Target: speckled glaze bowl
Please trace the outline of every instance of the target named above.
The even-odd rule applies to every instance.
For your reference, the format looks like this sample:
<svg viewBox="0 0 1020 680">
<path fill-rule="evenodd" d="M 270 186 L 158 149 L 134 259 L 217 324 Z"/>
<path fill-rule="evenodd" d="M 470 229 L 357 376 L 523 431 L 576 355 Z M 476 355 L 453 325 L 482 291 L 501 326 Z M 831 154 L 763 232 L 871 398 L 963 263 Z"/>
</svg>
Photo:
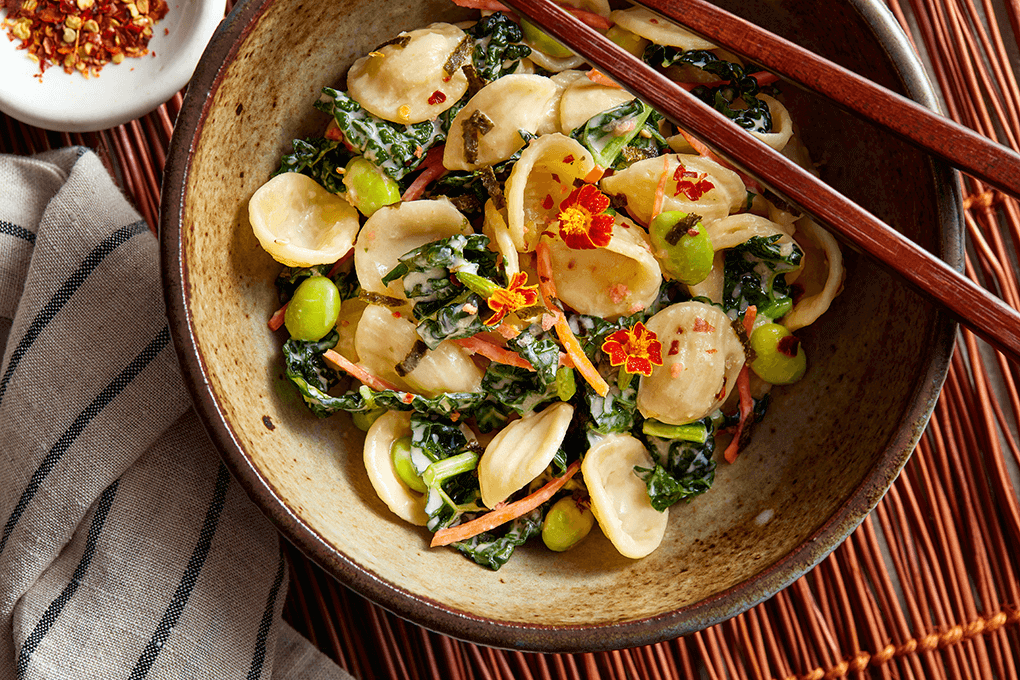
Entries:
<svg viewBox="0 0 1020 680">
<path fill-rule="evenodd" d="M 465 15 L 448 2 L 250 0 L 237 6 L 216 34 L 195 74 L 176 127 L 162 194 L 162 266 L 172 333 L 198 411 L 236 478 L 284 535 L 341 582 L 408 620 L 455 637 L 501 647 L 541 651 L 595 651 L 651 643 L 698 630 L 736 615 L 790 584 L 825 557 L 862 521 L 897 477 L 927 422 L 946 372 L 955 327 L 947 317 L 867 260 L 846 248 L 846 287 L 824 319 L 802 332 L 811 362 L 806 378 L 792 387 L 776 390 L 771 408 L 735 465 L 720 464 L 713 490 L 689 504 L 672 508 L 666 540 L 650 557 L 636 561 L 621 557 L 597 531 L 571 553 L 554 554 L 539 546 L 524 548 L 499 573 L 483 569 L 450 549 L 429 550 L 427 532 L 396 519 L 375 495 L 362 466 L 362 436 L 344 413 L 321 422 L 310 414 L 283 376 L 280 336 L 268 330 L 265 321 L 278 305 L 273 280 L 281 267 L 261 250 L 247 222 L 247 200 L 268 177 L 293 139 L 320 132 L 328 120 L 311 108 L 322 86 L 339 83 L 352 61 L 402 30 Z M 962 264 L 960 200 L 952 173 L 901 143 L 808 94 L 786 87 L 788 105 L 827 181 L 957 268 Z M 879 0 L 834 0 L 823 8 L 813 0 L 721 0 L 719 4 L 931 107 L 936 100 L 902 33 Z"/>
</svg>

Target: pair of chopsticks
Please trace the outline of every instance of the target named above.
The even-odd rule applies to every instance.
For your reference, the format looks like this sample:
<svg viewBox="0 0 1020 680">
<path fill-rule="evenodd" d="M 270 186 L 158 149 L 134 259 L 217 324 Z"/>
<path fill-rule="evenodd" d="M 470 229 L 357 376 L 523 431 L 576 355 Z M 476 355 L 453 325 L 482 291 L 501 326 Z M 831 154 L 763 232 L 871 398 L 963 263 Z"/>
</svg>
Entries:
<svg viewBox="0 0 1020 680">
<path fill-rule="evenodd" d="M 658 72 L 548 0 L 502 0 L 688 132 L 694 135 L 774 192 L 799 207 L 904 280 L 1014 361 L 1020 361 L 1020 315 L 1005 303 L 751 135 Z M 895 133 L 907 141 L 1013 196 L 1020 197 L 1020 155 L 911 101 L 702 0 L 641 0 L 637 3 L 687 28 L 695 33 L 813 91 Z"/>
</svg>

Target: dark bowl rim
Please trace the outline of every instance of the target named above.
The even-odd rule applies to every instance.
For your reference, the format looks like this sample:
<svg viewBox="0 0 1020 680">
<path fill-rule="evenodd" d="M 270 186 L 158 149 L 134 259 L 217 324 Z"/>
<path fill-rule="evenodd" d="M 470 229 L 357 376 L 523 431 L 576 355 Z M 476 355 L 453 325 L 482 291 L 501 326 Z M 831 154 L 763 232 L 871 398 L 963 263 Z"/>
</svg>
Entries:
<svg viewBox="0 0 1020 680">
<path fill-rule="evenodd" d="M 242 0 L 225 19 L 210 42 L 189 85 L 175 127 L 164 172 L 160 217 L 161 273 L 170 328 L 182 373 L 204 426 L 235 478 L 282 535 L 344 585 L 405 619 L 444 634 L 483 645 L 537 652 L 596 652 L 651 644 L 701 630 L 741 613 L 776 594 L 816 566 L 863 522 L 901 472 L 927 425 L 947 373 L 954 345 L 956 325 L 944 311 L 936 311 L 930 334 L 931 357 L 915 391 L 903 425 L 893 439 L 882 462 L 873 468 L 834 515 L 798 548 L 752 578 L 689 607 L 646 618 L 619 623 L 553 626 L 504 622 L 470 615 L 410 592 L 382 579 L 335 549 L 287 507 L 286 503 L 253 465 L 216 403 L 192 328 L 192 318 L 187 304 L 188 272 L 181 253 L 185 189 L 196 137 L 207 117 L 209 106 L 230 62 L 255 21 L 274 0 Z M 890 11 L 878 0 L 847 0 L 871 28 L 888 53 L 909 97 L 930 108 L 939 109 L 938 99 L 906 37 Z M 942 251 L 949 266 L 963 270 L 962 200 L 955 170 L 932 159 L 928 167 L 936 187 Z"/>
</svg>

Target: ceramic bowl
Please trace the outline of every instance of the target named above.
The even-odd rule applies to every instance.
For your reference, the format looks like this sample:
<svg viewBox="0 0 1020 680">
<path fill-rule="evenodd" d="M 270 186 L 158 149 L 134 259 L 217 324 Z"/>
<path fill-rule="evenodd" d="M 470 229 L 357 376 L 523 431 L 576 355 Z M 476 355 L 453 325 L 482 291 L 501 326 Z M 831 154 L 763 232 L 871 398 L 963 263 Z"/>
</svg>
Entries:
<svg viewBox="0 0 1020 680">
<path fill-rule="evenodd" d="M 283 535 L 344 584 L 404 618 L 458 638 L 509 648 L 543 651 L 603 650 L 651 643 L 708 627 L 766 599 L 812 568 L 858 526 L 896 478 L 927 423 L 950 359 L 954 326 L 947 317 L 865 258 L 846 247 L 847 273 L 844 291 L 823 319 L 802 333 L 812 363 L 805 380 L 775 392 L 772 407 L 735 465 L 720 464 L 713 490 L 670 512 L 668 533 L 659 549 L 641 561 L 623 558 L 597 531 L 577 548 L 562 555 L 527 546 L 497 573 L 481 568 L 452 550 L 429 550 L 426 532 L 395 519 L 374 493 L 361 463 L 362 435 L 344 414 L 320 422 L 307 411 L 283 376 L 280 337 L 267 329 L 266 320 L 278 305 L 273 280 L 281 267 L 261 250 L 246 220 L 248 198 L 268 177 L 294 138 L 320 133 L 328 120 L 311 108 L 323 85 L 338 84 L 353 60 L 402 30 L 465 15 L 448 2 L 249 0 L 234 9 L 211 43 L 190 87 L 173 139 L 162 199 L 163 276 L 173 336 L 198 412 L 235 476 Z M 788 104 L 826 181 L 956 267 L 962 264 L 960 200 L 952 172 L 889 136 L 796 89 L 786 87 Z M 723 0 L 719 4 L 931 107 L 936 99 L 903 35 L 880 0 L 834 0 L 822 12 L 814 0 Z"/>
<path fill-rule="evenodd" d="M 168 14 L 156 26 L 148 46 L 150 54 L 118 64 L 107 64 L 96 77 L 86 79 L 77 73 L 67 75 L 59 65 L 48 68 L 40 79 L 38 65 L 27 57 L 25 51 L 17 49 L 17 43 L 8 40 L 6 28 L 0 34 L 0 110 L 18 120 L 45 129 L 70 132 L 94 131 L 116 126 L 144 115 L 166 101 L 187 84 L 210 38 L 224 16 L 225 0 L 169 0 Z M 0 24 L 7 12 L 0 9 Z"/>
</svg>

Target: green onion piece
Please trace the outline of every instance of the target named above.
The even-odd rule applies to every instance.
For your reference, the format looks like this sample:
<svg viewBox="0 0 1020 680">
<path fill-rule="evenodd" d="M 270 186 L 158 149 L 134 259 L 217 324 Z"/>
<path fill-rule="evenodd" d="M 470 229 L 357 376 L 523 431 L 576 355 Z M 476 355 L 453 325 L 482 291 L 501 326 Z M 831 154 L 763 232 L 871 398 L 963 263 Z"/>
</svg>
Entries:
<svg viewBox="0 0 1020 680">
<path fill-rule="evenodd" d="M 431 463 L 422 475 L 422 479 L 428 487 L 438 488 L 440 484 L 451 477 L 475 469 L 479 458 L 478 454 L 473 452 L 466 452 Z"/>
<path fill-rule="evenodd" d="M 456 272 L 456 276 L 460 282 L 473 292 L 487 300 L 499 287 L 497 284 L 484 277 L 466 272 Z"/>
<path fill-rule="evenodd" d="M 573 398 L 576 393 L 576 384 L 574 370 L 565 366 L 558 369 L 555 376 L 555 384 L 558 398 L 562 401 L 566 402 Z"/>
<path fill-rule="evenodd" d="M 643 424 L 643 432 L 648 435 L 665 439 L 689 441 L 701 444 L 707 442 L 708 432 L 704 424 L 699 422 L 682 425 L 669 425 L 653 419 L 646 419 Z"/>
</svg>

